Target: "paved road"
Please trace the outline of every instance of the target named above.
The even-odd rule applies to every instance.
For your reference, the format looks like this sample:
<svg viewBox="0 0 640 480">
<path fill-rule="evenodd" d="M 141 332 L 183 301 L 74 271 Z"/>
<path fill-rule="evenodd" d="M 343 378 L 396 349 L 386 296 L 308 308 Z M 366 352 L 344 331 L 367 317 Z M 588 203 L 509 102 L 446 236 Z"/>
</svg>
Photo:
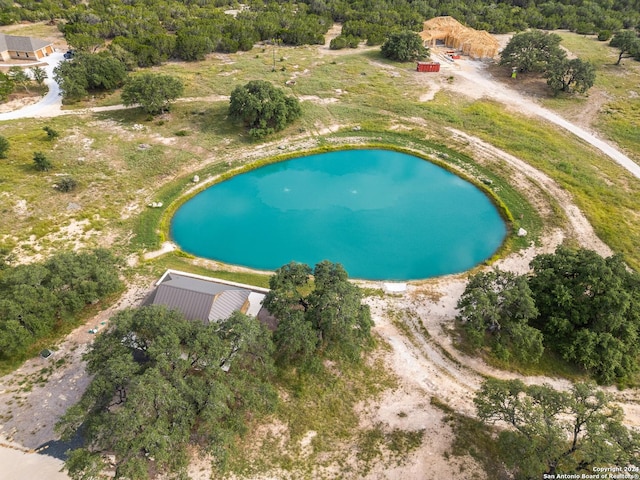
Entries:
<svg viewBox="0 0 640 480">
<path fill-rule="evenodd" d="M 48 92 L 39 102 L 14 111 L 0 114 L 0 121 L 24 118 L 43 117 L 50 117 L 52 112 L 60 112 L 62 101 L 59 86 L 53 78 L 53 69 L 62 61 L 64 61 L 63 53 L 57 52 L 45 58 L 41 62 L 32 64 L 37 66 L 43 62 L 46 63 L 45 69 L 47 76 L 45 83 L 49 88 Z M 20 66 L 29 66 L 23 64 Z"/>
</svg>

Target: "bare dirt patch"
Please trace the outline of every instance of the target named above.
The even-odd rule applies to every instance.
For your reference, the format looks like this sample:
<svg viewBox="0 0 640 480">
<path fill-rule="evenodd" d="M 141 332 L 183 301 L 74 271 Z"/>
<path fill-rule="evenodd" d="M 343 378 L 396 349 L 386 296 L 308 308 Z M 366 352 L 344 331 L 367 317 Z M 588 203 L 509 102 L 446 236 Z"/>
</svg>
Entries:
<svg viewBox="0 0 640 480">
<path fill-rule="evenodd" d="M 36 103 L 41 100 L 42 96 L 35 93 L 29 94 L 15 94 L 17 93 L 11 94 L 6 102 L 0 103 L 0 113 L 10 112 L 16 110 L 32 105 Z"/>
<path fill-rule="evenodd" d="M 17 263 L 32 263 L 45 259 L 62 247 L 76 251 L 88 248 L 102 247 L 106 248 L 111 246 L 116 238 L 114 233 L 104 230 L 97 230 L 91 227 L 91 223 L 89 219 L 78 220 L 72 219 L 58 230 L 38 238 L 35 234 L 24 240 L 18 240 L 12 252 L 15 256 Z M 70 202 L 71 212 L 75 209 L 73 202 Z M 95 216 L 94 221 L 100 221 L 99 217 Z"/>
</svg>

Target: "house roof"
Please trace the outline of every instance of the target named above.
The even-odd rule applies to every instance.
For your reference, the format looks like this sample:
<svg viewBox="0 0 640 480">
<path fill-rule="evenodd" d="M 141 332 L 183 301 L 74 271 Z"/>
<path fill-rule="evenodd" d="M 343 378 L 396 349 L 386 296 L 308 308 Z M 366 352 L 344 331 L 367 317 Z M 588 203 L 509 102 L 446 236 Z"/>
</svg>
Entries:
<svg viewBox="0 0 640 480">
<path fill-rule="evenodd" d="M 219 282 L 212 279 L 199 278 L 188 274 L 172 271 L 168 271 L 159 281 L 152 303 L 158 305 L 163 305 L 181 311 L 188 320 L 201 320 L 207 322 L 213 322 L 228 318 L 235 311 L 240 310 L 251 297 L 260 304 L 265 295 L 257 295 L 261 298 L 256 298 L 256 293 L 249 288 L 244 288 L 237 285 Z"/>
<path fill-rule="evenodd" d="M 14 50 L 22 52 L 32 52 L 40 49 L 52 44 L 52 42 L 41 39 L 31 37 L 0 34 L 0 51 Z"/>
<path fill-rule="evenodd" d="M 208 319 L 210 322 L 214 322 L 226 319 L 235 311 L 239 311 L 248 299 L 251 292 L 246 290 L 226 290 L 219 294 L 215 299 L 211 308 Z"/>
</svg>

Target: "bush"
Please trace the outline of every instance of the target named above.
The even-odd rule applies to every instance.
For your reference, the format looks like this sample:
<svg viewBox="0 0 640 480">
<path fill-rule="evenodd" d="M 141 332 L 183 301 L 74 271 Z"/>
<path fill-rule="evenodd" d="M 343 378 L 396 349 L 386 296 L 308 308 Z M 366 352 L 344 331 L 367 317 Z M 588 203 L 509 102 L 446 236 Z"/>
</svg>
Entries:
<svg viewBox="0 0 640 480">
<path fill-rule="evenodd" d="M 62 192 L 70 192 L 74 190 L 77 186 L 77 181 L 73 178 L 69 176 L 66 176 L 57 181 L 54 185 L 54 189 L 55 188 Z"/>
<path fill-rule="evenodd" d="M 576 33 L 582 35 L 588 35 L 595 34 L 596 32 L 596 28 L 594 24 L 593 23 L 585 22 L 581 22 L 576 25 Z"/>
<path fill-rule="evenodd" d="M 340 35 L 331 40 L 330 45 L 330 49 L 335 50 L 346 48 L 346 47 L 351 48 L 357 48 L 360 40 L 356 37 L 352 35 Z"/>
<path fill-rule="evenodd" d="M 5 158 L 7 157 L 7 153 L 10 145 L 8 140 L 4 137 L 0 135 L 0 158 Z"/>
<path fill-rule="evenodd" d="M 612 32 L 609 30 L 602 30 L 598 32 L 598 36 L 597 37 L 599 41 L 608 41 L 610 40 L 612 36 Z"/>
<path fill-rule="evenodd" d="M 59 137 L 59 132 L 55 130 L 48 126 L 46 126 L 42 128 L 47 134 L 48 140 L 53 140 Z"/>
<path fill-rule="evenodd" d="M 346 37 L 339 35 L 331 40 L 330 43 L 330 49 L 333 50 L 337 50 L 345 48 L 347 47 Z"/>
<path fill-rule="evenodd" d="M 44 154 L 40 152 L 34 152 L 33 159 L 35 167 L 38 171 L 48 171 L 52 167 L 52 163 L 48 160 Z"/>
</svg>

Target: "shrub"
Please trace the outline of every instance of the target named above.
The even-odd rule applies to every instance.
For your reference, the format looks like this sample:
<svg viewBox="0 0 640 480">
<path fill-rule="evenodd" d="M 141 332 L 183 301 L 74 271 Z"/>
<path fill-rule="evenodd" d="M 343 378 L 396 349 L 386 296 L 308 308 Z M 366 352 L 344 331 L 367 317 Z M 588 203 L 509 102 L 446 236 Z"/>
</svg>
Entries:
<svg viewBox="0 0 640 480">
<path fill-rule="evenodd" d="M 55 188 L 62 192 L 70 192 L 74 190 L 77 186 L 77 181 L 73 178 L 69 176 L 63 177 L 54 184 Z"/>
<path fill-rule="evenodd" d="M 357 48 L 360 41 L 358 37 L 351 35 L 340 35 L 331 40 L 330 45 L 330 49 L 336 50 L 346 48 L 346 47 L 351 48 Z"/>
<path fill-rule="evenodd" d="M 612 36 L 612 32 L 609 30 L 602 30 L 598 32 L 598 37 L 597 37 L 599 41 L 608 41 L 610 40 Z"/>
<path fill-rule="evenodd" d="M 337 50 L 341 49 L 346 48 L 347 44 L 346 37 L 339 35 L 331 40 L 330 43 L 330 49 L 333 50 Z"/>
<path fill-rule="evenodd" d="M 46 126 L 42 128 L 47 134 L 48 141 L 49 140 L 53 140 L 59 137 L 59 132 L 55 130 L 48 126 Z"/>
<path fill-rule="evenodd" d="M 9 147 L 9 142 L 5 137 L 1 136 L 0 137 L 0 158 L 6 158 Z"/>
<path fill-rule="evenodd" d="M 48 171 L 52 166 L 52 164 L 43 153 L 39 152 L 34 152 L 33 159 L 35 167 L 38 171 Z"/>
</svg>

